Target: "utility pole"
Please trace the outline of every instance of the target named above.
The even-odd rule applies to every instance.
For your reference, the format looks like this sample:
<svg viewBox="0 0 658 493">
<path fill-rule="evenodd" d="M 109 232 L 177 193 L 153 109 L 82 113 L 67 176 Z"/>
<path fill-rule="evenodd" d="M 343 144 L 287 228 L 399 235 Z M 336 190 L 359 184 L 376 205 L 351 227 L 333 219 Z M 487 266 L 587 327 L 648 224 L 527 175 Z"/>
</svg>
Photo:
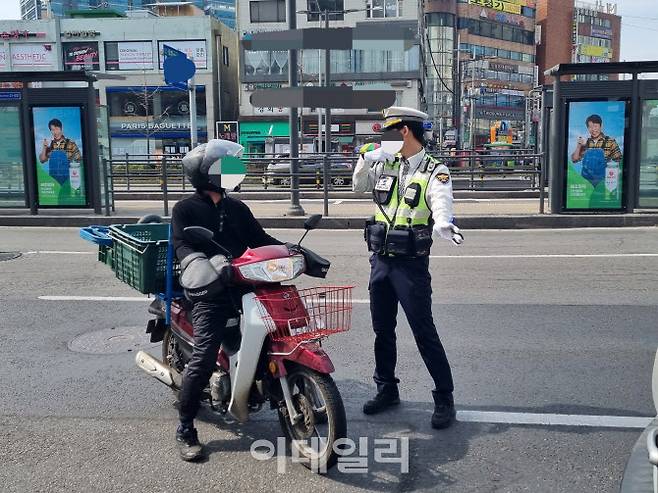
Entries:
<svg viewBox="0 0 658 493">
<path fill-rule="evenodd" d="M 191 145 L 190 149 L 194 149 L 198 143 L 197 114 L 196 91 L 195 79 L 196 78 L 192 77 L 189 82 L 189 102 L 190 124 L 190 129 Z"/>
<path fill-rule="evenodd" d="M 460 36 L 458 33 L 457 42 L 457 49 L 454 50 L 454 56 L 453 58 L 454 62 L 453 73 L 456 73 L 456 77 L 453 77 L 453 126 L 455 130 L 456 149 L 461 149 L 461 123 L 462 117 L 461 96 L 462 92 L 461 83 L 461 65 L 460 54 L 461 52 L 459 48 L 460 44 Z"/>
<path fill-rule="evenodd" d="M 318 153 L 322 151 L 322 108 L 318 107 L 317 109 L 318 115 L 318 124 L 317 147 L 317 151 Z M 318 87 L 322 87 L 322 50 L 318 49 Z M 320 11 L 319 16 L 319 27 L 322 28 L 322 14 Z"/>
<path fill-rule="evenodd" d="M 331 149 L 331 109 L 328 105 L 324 110 L 325 116 L 325 152 L 328 153 Z M 331 85 L 330 49 L 325 49 L 325 68 L 324 72 L 325 74 L 324 78 L 325 86 L 328 87 Z M 329 11 L 325 10 L 324 12 L 325 22 L 325 29 L 329 29 Z"/>
<path fill-rule="evenodd" d="M 291 203 L 286 215 L 293 216 L 301 216 L 305 213 L 300 203 L 299 184 L 299 163 L 298 158 L 299 154 L 298 127 L 298 112 L 296 107 L 289 108 L 290 148 L 291 196 Z M 290 49 L 288 52 L 289 56 L 288 65 L 289 87 L 294 88 L 298 86 L 297 69 L 297 49 Z M 287 0 L 287 11 L 288 29 L 293 30 L 297 29 L 296 16 L 296 0 Z"/>
</svg>

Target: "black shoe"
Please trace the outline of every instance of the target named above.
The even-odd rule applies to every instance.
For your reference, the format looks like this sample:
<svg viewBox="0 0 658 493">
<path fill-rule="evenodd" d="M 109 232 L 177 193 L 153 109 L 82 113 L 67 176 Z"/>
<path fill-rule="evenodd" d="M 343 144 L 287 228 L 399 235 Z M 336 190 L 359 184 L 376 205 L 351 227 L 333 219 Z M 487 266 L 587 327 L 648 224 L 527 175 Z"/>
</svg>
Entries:
<svg viewBox="0 0 658 493">
<path fill-rule="evenodd" d="M 379 391 L 374 398 L 366 402 L 363 407 L 363 413 L 369 415 L 379 413 L 389 408 L 396 406 L 400 404 L 399 394 L 397 392 L 385 391 Z"/>
<path fill-rule="evenodd" d="M 431 421 L 431 426 L 436 429 L 445 429 L 452 425 L 456 417 L 456 412 L 452 393 L 443 394 L 433 391 L 433 395 L 435 406 Z"/>
<path fill-rule="evenodd" d="M 185 461 L 196 461 L 203 458 L 203 449 L 201 444 L 199 443 L 197 431 L 195 428 L 185 428 L 179 427 L 176 433 L 176 440 L 181 458 Z"/>
</svg>

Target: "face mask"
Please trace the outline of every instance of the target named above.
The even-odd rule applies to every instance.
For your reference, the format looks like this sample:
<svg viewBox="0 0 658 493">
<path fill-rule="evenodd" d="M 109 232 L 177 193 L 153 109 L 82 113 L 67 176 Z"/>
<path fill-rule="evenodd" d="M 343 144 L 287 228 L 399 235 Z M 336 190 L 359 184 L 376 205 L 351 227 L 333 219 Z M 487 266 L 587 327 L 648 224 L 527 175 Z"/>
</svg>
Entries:
<svg viewBox="0 0 658 493">
<path fill-rule="evenodd" d="M 404 143 L 404 139 L 400 130 L 396 129 L 391 129 L 383 131 L 381 139 L 381 146 L 384 151 L 390 154 L 394 155 L 398 153 L 402 148 Z"/>
</svg>

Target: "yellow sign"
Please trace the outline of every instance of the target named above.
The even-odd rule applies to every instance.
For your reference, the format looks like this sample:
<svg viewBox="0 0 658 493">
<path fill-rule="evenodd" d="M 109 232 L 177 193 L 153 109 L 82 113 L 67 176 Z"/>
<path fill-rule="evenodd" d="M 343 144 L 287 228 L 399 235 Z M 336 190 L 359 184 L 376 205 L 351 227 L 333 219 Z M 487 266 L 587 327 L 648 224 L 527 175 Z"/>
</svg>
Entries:
<svg viewBox="0 0 658 493">
<path fill-rule="evenodd" d="M 581 55 L 596 57 L 607 58 L 612 58 L 611 48 L 589 45 L 581 45 L 579 51 Z"/>
<path fill-rule="evenodd" d="M 468 0 L 469 4 L 477 5 L 488 8 L 512 14 L 520 15 L 522 11 L 522 6 L 520 5 L 511 3 L 507 1 L 497 0 Z"/>
</svg>

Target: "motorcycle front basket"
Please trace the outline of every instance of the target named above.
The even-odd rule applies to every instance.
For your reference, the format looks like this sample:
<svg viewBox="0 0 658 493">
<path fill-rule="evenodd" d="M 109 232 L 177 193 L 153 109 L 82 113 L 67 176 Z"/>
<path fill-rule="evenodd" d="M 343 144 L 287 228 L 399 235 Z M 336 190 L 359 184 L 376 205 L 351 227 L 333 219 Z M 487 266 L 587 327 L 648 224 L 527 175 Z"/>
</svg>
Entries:
<svg viewBox="0 0 658 493">
<path fill-rule="evenodd" d="M 284 286 L 275 291 L 265 290 L 256 293 L 260 314 L 273 340 L 298 343 L 307 340 L 319 339 L 340 332 L 345 332 L 351 328 L 352 310 L 352 286 L 333 286 L 302 289 L 298 290 L 293 286 Z"/>
</svg>

